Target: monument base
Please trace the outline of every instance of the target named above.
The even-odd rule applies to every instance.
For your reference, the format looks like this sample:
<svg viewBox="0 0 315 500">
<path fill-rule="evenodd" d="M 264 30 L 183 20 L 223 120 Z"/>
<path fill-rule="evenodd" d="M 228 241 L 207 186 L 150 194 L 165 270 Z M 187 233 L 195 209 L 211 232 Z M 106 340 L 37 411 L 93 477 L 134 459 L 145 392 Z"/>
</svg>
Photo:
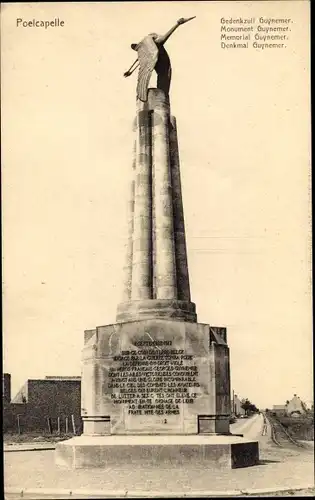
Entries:
<svg viewBox="0 0 315 500">
<path fill-rule="evenodd" d="M 163 319 L 148 319 L 98 327 L 85 333 L 85 343 L 82 355 L 82 380 L 81 387 L 83 428 L 85 436 L 124 435 L 146 435 L 167 434 L 171 435 L 220 434 L 229 435 L 230 404 L 229 373 L 229 351 L 226 341 L 226 329 L 205 324 Z"/>
<path fill-rule="evenodd" d="M 133 435 L 91 436 L 82 435 L 57 444 L 55 457 L 56 465 L 70 469 L 120 467 L 132 463 L 133 465 L 146 468 L 162 466 L 170 468 L 199 466 L 205 468 L 231 469 L 256 465 L 259 461 L 259 451 L 258 442 L 231 435 L 227 436 L 209 435 L 173 435 L 137 436 Z"/>
</svg>

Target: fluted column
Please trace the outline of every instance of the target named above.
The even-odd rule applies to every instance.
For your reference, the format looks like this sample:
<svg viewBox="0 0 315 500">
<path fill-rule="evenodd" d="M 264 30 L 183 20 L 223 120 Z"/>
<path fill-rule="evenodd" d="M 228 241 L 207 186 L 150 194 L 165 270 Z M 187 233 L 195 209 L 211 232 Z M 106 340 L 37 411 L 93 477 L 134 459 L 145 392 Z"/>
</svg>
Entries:
<svg viewBox="0 0 315 500">
<path fill-rule="evenodd" d="M 173 219 L 173 209 L 170 164 L 169 139 L 169 128 L 170 122 L 169 107 L 169 103 L 164 93 L 158 90 L 149 91 L 149 107 L 153 110 L 152 119 L 152 155 L 154 184 L 153 185 L 154 213 L 154 224 L 155 232 L 153 236 L 154 240 L 155 270 L 155 293 L 156 299 L 177 299 L 177 294 L 176 273 L 175 250 Z"/>
<path fill-rule="evenodd" d="M 136 164 L 135 183 L 135 193 L 134 216 L 133 241 L 132 283 L 131 300 L 152 299 L 152 258 L 151 254 L 152 222 L 152 216 L 151 212 L 152 208 L 151 179 L 151 152 L 150 129 L 150 116 L 146 105 L 138 100 L 138 108 L 136 128 L 137 138 Z"/>
<path fill-rule="evenodd" d="M 188 266 L 184 217 L 182 198 L 180 171 L 179 151 L 176 122 L 176 117 L 171 116 L 170 139 L 171 178 L 173 193 L 173 212 L 175 245 L 176 265 L 177 289 L 177 296 L 179 300 L 191 301 Z"/>
<path fill-rule="evenodd" d="M 123 289 L 122 302 L 127 301 L 131 299 L 132 280 L 133 250 L 133 241 L 134 219 L 135 191 L 135 183 L 136 161 L 136 141 L 135 139 L 133 151 L 132 172 L 132 179 L 130 183 L 130 187 L 128 203 L 128 230 L 127 241 L 125 249 L 125 264 L 123 270 Z"/>
<path fill-rule="evenodd" d="M 153 166 L 153 160 L 152 162 L 152 295 L 153 299 L 157 299 L 156 282 L 156 270 L 157 272 L 156 263 L 156 242 L 155 240 L 156 229 L 155 202 L 155 188 L 154 190 L 155 182 L 155 178 Z M 151 135 L 151 141 L 153 137 L 153 136 L 152 132 Z M 151 150 L 153 153 L 153 148 L 152 146 Z M 153 120 L 150 121 L 153 122 Z"/>
</svg>

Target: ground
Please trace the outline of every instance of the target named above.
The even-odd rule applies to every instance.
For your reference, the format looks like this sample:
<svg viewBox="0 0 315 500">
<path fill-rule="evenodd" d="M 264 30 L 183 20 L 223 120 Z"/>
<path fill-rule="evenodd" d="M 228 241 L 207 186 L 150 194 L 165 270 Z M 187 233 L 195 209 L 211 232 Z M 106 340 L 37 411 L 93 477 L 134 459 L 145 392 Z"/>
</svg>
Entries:
<svg viewBox="0 0 315 500">
<path fill-rule="evenodd" d="M 114 491 L 119 498 L 124 496 L 139 492 L 140 496 L 147 494 L 158 496 L 170 494 L 202 496 L 207 492 L 225 493 L 235 496 L 242 491 L 247 492 L 246 496 L 276 496 L 274 491 L 302 489 L 299 494 L 305 496 L 313 496 L 314 488 L 310 489 L 314 484 L 314 472 L 313 447 L 309 444 L 303 449 L 295 447 L 279 448 L 270 441 L 270 429 L 265 437 L 261 435 L 263 421 L 261 415 L 257 415 L 249 419 L 241 420 L 232 425 L 231 429 L 233 433 L 242 433 L 249 439 L 259 439 L 260 455 L 261 460 L 259 465 L 254 467 L 216 472 L 192 467 L 188 469 L 175 468 L 171 470 L 162 467 L 153 470 L 148 468 L 135 468 L 132 464 L 128 464 L 123 468 L 117 469 L 113 468 L 88 470 L 64 470 L 56 467 L 54 461 L 54 451 L 50 450 L 10 452 L 5 453 L 5 487 L 9 492 L 13 488 L 27 489 L 54 488 L 73 491 L 72 498 L 75 498 L 75 490 Z M 296 496 L 296 492 L 281 492 L 277 496 Z M 268 491 L 263 494 L 253 490 Z M 6 498 L 21 498 L 7 495 Z"/>
<path fill-rule="evenodd" d="M 310 489 L 295 490 L 291 490 L 287 492 L 278 492 L 266 494 L 256 495 L 255 496 L 259 497 L 263 497 L 286 496 L 284 497 L 291 496 L 314 496 L 315 494 L 315 488 L 308 488 Z M 250 496 L 252 495 L 247 495 Z"/>
<path fill-rule="evenodd" d="M 59 436 L 42 433 L 37 433 L 33 433 L 21 434 L 22 435 L 16 434 L 4 434 L 3 439 L 5 444 L 7 445 L 27 443 L 27 444 L 39 442 L 41 443 L 45 442 L 54 443 L 61 441 L 61 440 L 70 439 L 73 435 L 63 435 Z"/>
</svg>

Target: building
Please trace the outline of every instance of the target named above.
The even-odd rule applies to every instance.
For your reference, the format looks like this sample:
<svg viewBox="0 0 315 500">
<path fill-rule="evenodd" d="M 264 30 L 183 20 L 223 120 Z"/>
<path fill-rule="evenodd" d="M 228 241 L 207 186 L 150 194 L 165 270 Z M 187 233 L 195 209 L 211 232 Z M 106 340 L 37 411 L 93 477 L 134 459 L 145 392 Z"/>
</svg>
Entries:
<svg viewBox="0 0 315 500">
<path fill-rule="evenodd" d="M 293 398 L 291 400 L 287 400 L 286 404 L 282 405 L 274 405 L 272 409 L 272 413 L 273 412 L 278 416 L 297 416 L 295 417 L 301 416 L 306 414 L 308 410 L 305 404 L 297 395 L 298 394 L 294 394 Z"/>
<path fill-rule="evenodd" d="M 271 411 L 277 415 L 278 416 L 282 416 L 287 414 L 286 409 L 286 405 L 273 405 L 273 407 Z"/>
<path fill-rule="evenodd" d="M 306 406 L 300 398 L 295 394 L 294 394 L 293 398 L 289 401 L 287 401 L 286 407 L 286 411 L 289 416 L 299 416 L 303 415 L 307 413 L 307 409 Z"/>
<path fill-rule="evenodd" d="M 43 379 L 28 379 L 12 400 L 8 393 L 8 389 L 6 389 L 6 398 L 3 407 L 3 432 L 26 432 L 30 431 L 37 432 L 45 432 L 49 431 L 51 425 L 53 431 L 56 431 L 59 423 L 61 432 L 66 431 L 66 419 L 68 423 L 67 428 L 71 431 L 73 421 L 76 433 L 81 433 L 82 429 L 81 416 L 81 377 L 54 377 L 50 376 Z M 8 377 L 6 377 L 6 384 L 8 384 Z"/>
<path fill-rule="evenodd" d="M 245 416 L 245 411 L 242 407 L 242 402 L 237 395 L 233 391 L 233 397 L 231 403 L 231 413 L 234 415 L 239 418 L 240 417 Z"/>
<path fill-rule="evenodd" d="M 10 403 L 11 399 L 11 375 L 7 373 L 4 373 L 3 376 L 3 392 L 2 394 L 3 404 L 8 403 Z"/>
</svg>

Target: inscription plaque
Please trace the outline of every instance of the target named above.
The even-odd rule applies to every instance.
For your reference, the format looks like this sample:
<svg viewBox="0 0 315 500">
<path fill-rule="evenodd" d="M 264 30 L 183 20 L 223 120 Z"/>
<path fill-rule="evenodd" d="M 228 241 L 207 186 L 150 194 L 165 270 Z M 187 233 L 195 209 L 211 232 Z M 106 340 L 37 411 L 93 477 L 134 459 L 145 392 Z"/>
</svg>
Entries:
<svg viewBox="0 0 315 500">
<path fill-rule="evenodd" d="M 180 404 L 193 404 L 197 396 L 200 385 L 198 381 L 198 369 L 194 362 L 194 356 L 185 354 L 185 350 L 173 349 L 171 341 L 139 341 L 134 344 L 135 349 L 122 351 L 120 355 L 114 356 L 113 364 L 109 370 L 109 381 L 108 388 L 111 393 L 112 405 L 126 405 L 128 415 L 155 415 L 164 416 L 180 414 Z"/>
</svg>

